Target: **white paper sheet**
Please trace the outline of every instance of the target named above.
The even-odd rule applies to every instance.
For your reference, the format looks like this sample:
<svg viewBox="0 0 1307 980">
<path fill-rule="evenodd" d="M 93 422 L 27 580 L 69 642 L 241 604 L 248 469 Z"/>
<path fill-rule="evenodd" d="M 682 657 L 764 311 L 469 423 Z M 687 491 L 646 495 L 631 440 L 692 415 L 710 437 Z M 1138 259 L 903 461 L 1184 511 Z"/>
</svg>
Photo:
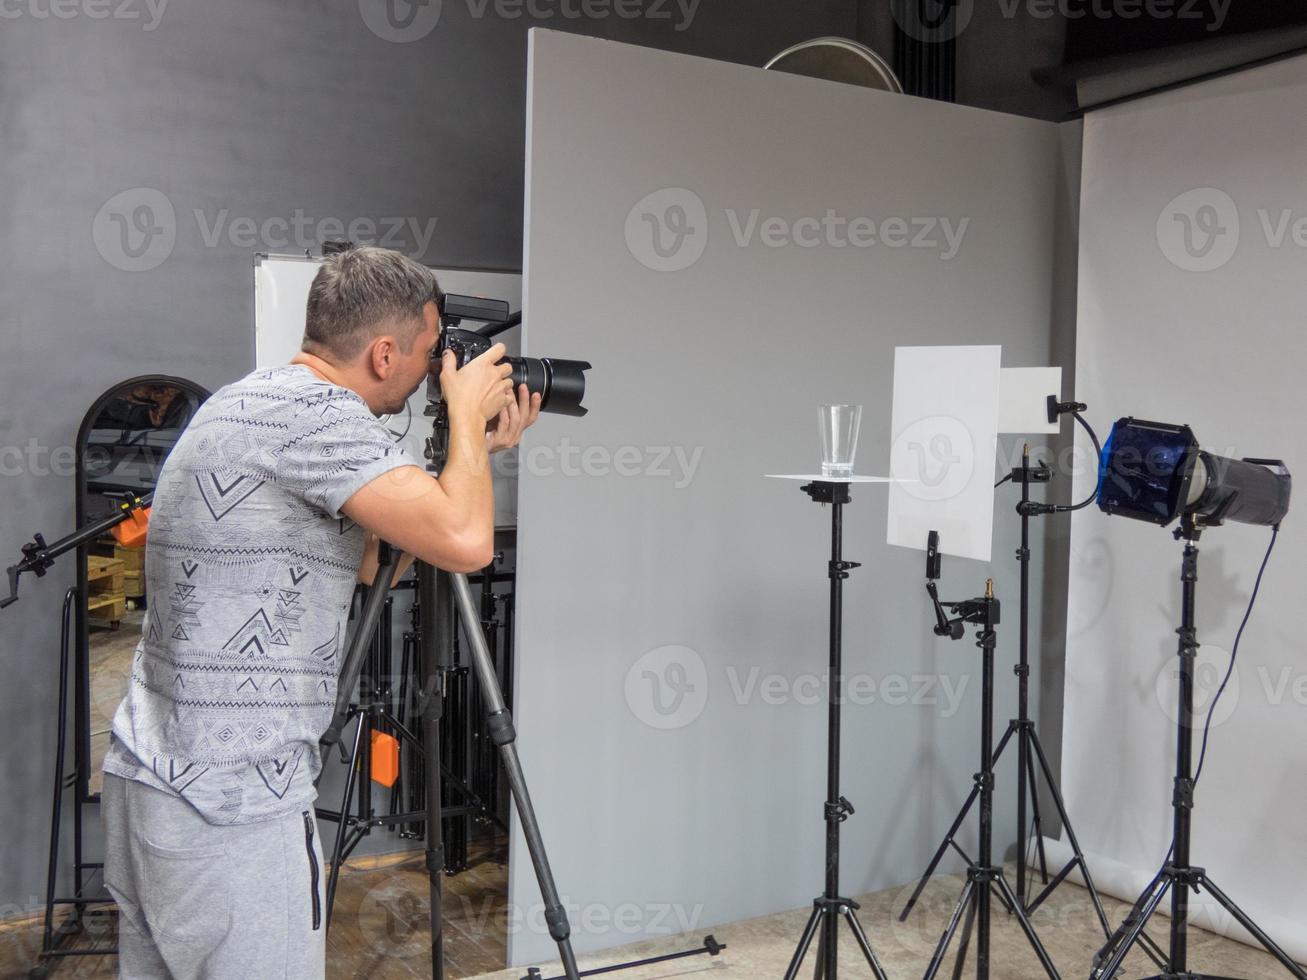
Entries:
<svg viewBox="0 0 1307 980">
<path fill-rule="evenodd" d="M 1001 346 L 963 346 L 955 347 L 896 347 L 890 473 L 894 480 L 888 494 L 887 543 L 924 551 L 929 530 L 940 532 L 940 553 L 989 562 L 992 542 L 994 464 L 999 411 Z"/>
<path fill-rule="evenodd" d="M 1008 434 L 1056 434 L 1060 426 L 1059 421 L 1049 422 L 1047 416 L 1047 396 L 1061 397 L 1061 367 L 1035 367 L 1031 368 L 1002 368 L 1000 372 L 1000 394 L 998 432 Z"/>
</svg>

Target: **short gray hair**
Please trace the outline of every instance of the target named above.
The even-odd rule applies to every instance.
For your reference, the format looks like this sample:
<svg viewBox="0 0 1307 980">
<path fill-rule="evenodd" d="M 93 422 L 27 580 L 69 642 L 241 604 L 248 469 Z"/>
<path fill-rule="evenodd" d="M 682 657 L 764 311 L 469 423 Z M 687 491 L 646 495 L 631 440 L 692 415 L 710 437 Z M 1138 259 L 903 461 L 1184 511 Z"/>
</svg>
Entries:
<svg viewBox="0 0 1307 980">
<path fill-rule="evenodd" d="M 440 291 L 435 275 L 430 269 L 396 251 L 372 246 L 359 246 L 326 256 L 310 287 L 302 349 L 311 352 L 319 348 L 347 361 L 357 356 L 371 339 L 388 330 L 394 330 L 401 345 L 407 354 L 424 324 L 422 311 L 428 302 L 438 302 Z"/>
</svg>

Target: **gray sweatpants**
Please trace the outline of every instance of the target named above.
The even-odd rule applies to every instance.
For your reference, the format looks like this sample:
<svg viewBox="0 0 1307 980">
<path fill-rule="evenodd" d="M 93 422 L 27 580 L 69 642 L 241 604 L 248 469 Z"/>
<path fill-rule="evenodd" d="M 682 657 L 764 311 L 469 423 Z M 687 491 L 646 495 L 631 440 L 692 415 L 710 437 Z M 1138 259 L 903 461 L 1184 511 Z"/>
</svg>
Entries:
<svg viewBox="0 0 1307 980">
<path fill-rule="evenodd" d="M 102 803 L 106 837 L 105 884 L 119 907 L 119 977 L 128 980 L 201 980 L 280 980 L 313 980 L 324 977 L 325 931 L 322 860 L 315 818 L 311 809 L 261 823 L 224 827 L 211 825 L 183 800 L 137 782 L 105 774 Z"/>
</svg>

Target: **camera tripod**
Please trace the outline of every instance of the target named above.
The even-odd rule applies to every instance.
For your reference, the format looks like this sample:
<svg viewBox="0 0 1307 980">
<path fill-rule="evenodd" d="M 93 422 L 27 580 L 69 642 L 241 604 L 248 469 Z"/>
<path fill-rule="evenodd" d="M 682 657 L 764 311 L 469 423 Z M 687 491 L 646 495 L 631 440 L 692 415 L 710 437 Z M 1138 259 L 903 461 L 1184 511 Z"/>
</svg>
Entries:
<svg viewBox="0 0 1307 980">
<path fill-rule="evenodd" d="M 1206 892 L 1297 980 L 1307 980 L 1307 971 L 1298 965 L 1209 878 L 1205 869 L 1191 864 L 1191 828 L 1195 781 L 1192 768 L 1194 713 L 1194 667 L 1198 645 L 1195 623 L 1196 586 L 1199 550 L 1196 544 L 1205 526 L 1215 526 L 1220 520 L 1200 524 L 1191 513 L 1184 514 L 1174 536 L 1185 541 L 1181 563 L 1182 609 L 1178 648 L 1180 657 L 1176 761 L 1173 797 L 1173 845 L 1168 860 L 1134 904 L 1128 916 L 1096 956 L 1091 980 L 1109 980 L 1116 975 L 1132 947 L 1145 939 L 1144 929 L 1169 891 L 1171 896 L 1169 954 L 1161 972 L 1149 980 L 1226 980 L 1188 970 L 1188 913 L 1190 892 Z"/>
<path fill-rule="evenodd" d="M 423 749 L 421 738 L 407 725 L 404 710 L 409 701 L 409 674 L 426 675 L 420 658 L 436 653 L 436 685 L 445 697 L 451 697 L 450 676 L 457 673 L 447 650 L 438 644 L 417 645 L 422 639 L 421 603 L 413 603 L 414 631 L 405 635 L 398 711 L 387 683 L 391 651 L 390 597 L 380 605 L 379 619 L 375 621 L 365 599 L 351 644 L 366 644 L 356 700 L 348 701 L 344 716 L 338 716 L 329 732 L 333 741 L 357 719 L 350 752 L 342 745 L 342 761 L 349 765 L 339 811 L 317 806 L 317 817 L 339 824 L 326 881 L 326 921 L 330 927 L 340 869 L 358 845 L 378 827 L 401 828 L 400 837 L 422 838 L 426 819 L 421 764 Z M 391 736 L 405 748 L 404 758 L 419 762 L 407 776 L 414 786 L 404 787 L 405 769 L 402 765 L 391 789 L 390 806 L 386 812 L 377 811 L 372 784 L 372 741 L 375 732 Z M 444 760 L 440 761 L 444 788 L 453 789 L 460 802 L 453 805 L 442 801 L 441 819 L 472 817 L 507 828 L 493 805 L 485 800 Z M 442 867 L 451 874 L 465 868 L 466 840 L 456 833 L 448 847 Z M 421 584 L 426 572 L 420 567 L 417 582 L 408 581 L 392 584 L 393 589 Z M 389 546 L 380 554 L 391 568 Z M 352 647 L 344 662 L 352 665 L 354 655 Z M 483 583 L 491 576 L 483 571 Z"/>
<path fill-rule="evenodd" d="M 785 980 L 794 980 L 819 929 L 816 976 L 825 980 L 836 980 L 839 925 L 841 918 L 848 923 L 867 962 L 877 980 L 886 980 L 886 976 L 855 913 L 858 903 L 839 895 L 839 863 L 840 825 L 854 812 L 853 805 L 839 792 L 841 739 L 840 735 L 842 650 L 842 585 L 850 570 L 860 564 L 842 560 L 842 506 L 851 500 L 849 484 L 818 481 L 800 487 L 814 502 L 832 505 L 832 539 L 828 575 L 830 581 L 827 794 L 824 810 L 826 826 L 825 859 L 826 880 L 824 893 L 813 901 L 813 910 L 785 975 Z"/>
<path fill-rule="evenodd" d="M 998 866 L 992 861 L 992 816 L 995 779 L 993 741 L 995 627 L 1000 619 L 1000 605 L 993 595 L 992 580 L 987 581 L 984 597 L 957 602 L 941 603 L 935 583 L 939 568 L 936 533 L 931 532 L 928 550 L 928 591 L 936 612 L 935 634 L 961 640 L 967 622 L 977 626 L 976 644 L 982 651 L 982 694 L 981 771 L 975 775 L 974 798 L 978 798 L 980 807 L 978 856 L 975 861 L 968 860 L 967 876 L 958 900 L 922 980 L 932 980 L 938 973 L 951 943 L 963 922 L 954 973 L 955 980 L 960 977 L 974 926 L 976 934 L 976 980 L 988 980 L 990 964 L 991 896 L 995 893 L 1019 923 L 1049 979 L 1059 980 L 1059 975 L 1032 926 L 1024 908 Z M 945 616 L 945 605 L 957 615 L 952 620 Z"/>
<path fill-rule="evenodd" d="M 1079 869 L 1105 937 L 1112 931 L 1101 899 L 1076 836 L 1056 779 L 1029 711 L 1029 619 L 1030 597 L 1029 567 L 1031 556 L 1029 526 L 1031 517 L 1055 512 L 1051 506 L 1030 501 L 1030 485 L 1049 482 L 1053 472 L 1044 462 L 1032 466 L 1028 444 L 1023 447 L 1021 466 L 1012 469 L 1008 478 L 1021 486 L 1021 497 L 1016 507 L 1021 521 L 1021 543 L 1015 554 L 1020 567 L 1019 658 L 1013 670 L 1018 679 L 1018 710 L 999 742 L 990 767 L 996 767 L 1014 737 L 1017 750 L 1017 840 L 1015 901 L 1030 917 L 1074 869 Z M 1072 849 L 1072 858 L 1050 881 L 1044 846 L 1038 789 L 1041 774 Z M 950 847 L 970 863 L 970 859 L 957 843 L 955 837 L 980 794 L 980 786 L 973 786 L 898 918 L 905 922 Z M 1027 903 L 1027 888 L 1035 870 L 1028 862 L 1030 836 L 1034 837 L 1042 891 Z M 1160 967 L 1163 955 L 1150 938 L 1144 937 L 1146 951 Z"/>
<path fill-rule="evenodd" d="M 497 746 L 545 904 L 544 917 L 552 938 L 556 941 L 567 980 L 580 978 L 570 939 L 570 926 L 554 881 L 516 748 L 516 733 L 487 650 L 476 608 L 465 575 L 419 568 L 420 603 L 431 612 L 431 628 L 423 630 L 424 642 L 437 646 L 444 640 L 452 641 L 455 612 L 463 623 L 488 716 L 487 726 L 490 737 Z M 442 833 L 439 727 L 443 698 L 435 655 L 420 658 L 421 738 L 407 731 L 407 739 L 422 749 L 425 770 L 427 843 L 426 866 L 430 885 L 433 978 L 444 980 L 441 875 L 445 863 Z M 367 651 L 402 556 L 383 542 L 379 550 L 378 569 L 341 671 L 333 720 L 322 740 L 324 750 L 339 741 L 345 724 L 356 714 L 350 710 L 351 694 L 359 679 Z M 341 851 L 343 835 L 338 837 L 336 852 Z M 404 822 L 404 815 L 384 821 Z M 356 733 L 355 761 L 360 757 Z"/>
</svg>

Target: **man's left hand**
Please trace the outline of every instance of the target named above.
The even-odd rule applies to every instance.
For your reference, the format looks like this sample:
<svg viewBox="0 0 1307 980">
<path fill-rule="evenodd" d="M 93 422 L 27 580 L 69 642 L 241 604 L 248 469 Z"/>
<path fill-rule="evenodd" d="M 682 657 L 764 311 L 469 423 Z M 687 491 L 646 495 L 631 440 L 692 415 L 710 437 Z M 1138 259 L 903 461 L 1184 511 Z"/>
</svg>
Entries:
<svg viewBox="0 0 1307 980">
<path fill-rule="evenodd" d="M 523 432 L 539 418 L 542 397 L 540 393 L 529 394 L 526 384 L 518 385 L 516 401 L 510 400 L 508 406 L 501 410 L 497 418 L 487 429 L 487 449 L 492 453 L 499 452 L 516 446 L 520 441 Z"/>
</svg>

